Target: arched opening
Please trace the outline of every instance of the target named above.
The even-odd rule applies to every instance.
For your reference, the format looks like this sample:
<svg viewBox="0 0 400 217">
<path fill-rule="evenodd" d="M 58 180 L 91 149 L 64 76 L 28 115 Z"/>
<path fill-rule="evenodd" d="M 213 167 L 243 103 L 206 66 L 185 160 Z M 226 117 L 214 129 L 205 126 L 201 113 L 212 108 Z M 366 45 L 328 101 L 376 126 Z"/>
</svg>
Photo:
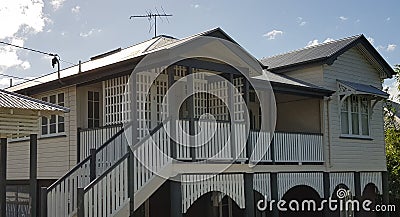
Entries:
<svg viewBox="0 0 400 217">
<path fill-rule="evenodd" d="M 353 199 L 353 194 L 347 186 L 343 184 L 338 184 L 335 188 L 331 197 L 332 201 L 335 200 L 336 202 L 332 204 L 331 208 L 326 206 L 327 210 L 328 209 L 327 213 L 329 217 L 354 217 L 354 214 L 352 205 L 349 202 L 347 206 L 348 207 L 346 210 L 346 204 L 348 201 Z"/>
<path fill-rule="evenodd" d="M 207 193 L 203 195 L 194 202 L 187 211 L 184 217 L 205 217 L 203 216 L 212 217 L 243 217 L 243 211 L 230 197 L 223 193 L 215 191 Z"/>
<path fill-rule="evenodd" d="M 287 211 L 279 211 L 279 217 L 322 217 L 324 212 L 316 210 L 320 207 L 321 202 L 321 198 L 317 191 L 316 191 L 311 187 L 304 185 L 300 185 L 291 188 L 286 192 L 282 198 L 283 201 L 285 201 L 285 205 L 281 207 L 287 208 Z M 314 201 L 310 203 L 307 201 Z M 291 210 L 295 208 L 297 210 Z"/>
<path fill-rule="evenodd" d="M 361 205 L 365 200 L 368 200 L 372 203 L 367 207 L 370 208 L 372 211 L 372 208 L 373 210 L 379 199 L 379 193 L 378 189 L 375 184 L 371 183 L 370 183 L 366 185 L 363 191 L 362 196 L 360 202 Z M 371 217 L 375 217 L 377 216 L 377 212 L 367 211 L 363 209 L 360 209 L 360 216 Z"/>
</svg>

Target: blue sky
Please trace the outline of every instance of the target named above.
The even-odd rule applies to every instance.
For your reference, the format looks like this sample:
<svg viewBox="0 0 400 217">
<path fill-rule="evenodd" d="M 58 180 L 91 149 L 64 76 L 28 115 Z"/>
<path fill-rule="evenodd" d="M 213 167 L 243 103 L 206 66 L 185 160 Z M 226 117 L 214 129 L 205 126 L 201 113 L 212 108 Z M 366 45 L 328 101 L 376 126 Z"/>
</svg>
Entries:
<svg viewBox="0 0 400 217">
<path fill-rule="evenodd" d="M 244 1 L 176 0 L 165 1 L 157 0 L 136 1 L 128 0 L 111 1 L 101 0 L 23 0 L 3 0 L 0 9 L 0 40 L 45 51 L 59 54 L 63 60 L 73 63 L 87 60 L 92 56 L 120 47 L 125 47 L 153 37 L 153 32 L 149 32 L 149 22 L 145 19 L 129 20 L 129 16 L 143 14 L 150 10 L 155 12 L 163 7 L 167 13 L 174 14 L 168 21 L 159 21 L 158 32 L 180 38 L 216 27 L 221 27 L 253 55 L 258 58 L 272 55 L 304 47 L 308 45 L 359 34 L 364 34 L 391 65 L 400 63 L 400 17 L 398 10 L 400 4 L 397 0 L 385 1 L 376 1 L 366 0 L 362 1 L 340 0 L 333 1 L 315 0 L 291 1 L 287 0 L 273 1 L 253 1 L 249 3 Z M 53 70 L 48 57 L 38 54 L 8 47 L 0 46 L 0 73 L 29 78 L 49 73 Z M 8 79 L 0 75 L 0 83 L 3 87 L 9 83 Z M 386 85 L 392 86 L 394 81 L 386 81 Z M 62 67 L 67 67 L 71 64 L 62 62 Z"/>
</svg>

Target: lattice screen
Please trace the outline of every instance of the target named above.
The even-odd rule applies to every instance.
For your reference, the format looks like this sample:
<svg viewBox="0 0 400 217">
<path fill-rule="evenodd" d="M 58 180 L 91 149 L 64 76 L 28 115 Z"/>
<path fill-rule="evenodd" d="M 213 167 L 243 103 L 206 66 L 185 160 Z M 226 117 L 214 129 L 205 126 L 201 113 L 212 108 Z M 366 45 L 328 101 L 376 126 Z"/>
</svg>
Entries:
<svg viewBox="0 0 400 217">
<path fill-rule="evenodd" d="M 228 108 L 224 102 L 224 101 L 227 102 L 228 98 L 228 89 L 227 82 L 225 81 L 216 81 L 218 82 L 213 82 L 208 84 L 208 90 L 210 94 L 209 105 L 209 112 L 218 120 L 228 120 Z"/>
<path fill-rule="evenodd" d="M 243 88 L 244 88 L 243 82 L 243 78 L 236 78 L 232 80 L 236 90 L 234 93 L 234 120 L 237 121 L 243 121 L 244 119 L 244 111 L 246 108 L 246 106 L 243 100 L 240 99 L 243 97 L 243 92 L 244 92 Z"/>
<path fill-rule="evenodd" d="M 195 73 L 199 71 L 200 70 L 195 69 L 193 70 L 194 86 L 194 91 L 199 91 L 199 93 L 194 94 L 194 109 L 195 107 L 194 113 L 194 117 L 199 119 L 201 115 L 206 113 L 207 111 L 207 93 L 203 93 L 208 90 L 207 89 L 207 80 L 205 80 L 205 74 L 203 73 Z"/>
<path fill-rule="evenodd" d="M 104 116 L 103 120 L 105 125 L 110 125 L 122 123 L 128 121 L 127 119 L 129 116 L 129 100 L 127 96 L 125 91 L 129 76 L 123 76 L 103 81 L 104 111 Z"/>
</svg>

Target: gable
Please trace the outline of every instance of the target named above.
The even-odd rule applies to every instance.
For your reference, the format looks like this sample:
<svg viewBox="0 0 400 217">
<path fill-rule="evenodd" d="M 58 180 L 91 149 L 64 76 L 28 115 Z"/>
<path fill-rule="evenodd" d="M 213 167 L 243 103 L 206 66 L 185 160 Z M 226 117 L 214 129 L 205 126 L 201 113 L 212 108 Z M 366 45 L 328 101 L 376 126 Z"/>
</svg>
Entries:
<svg viewBox="0 0 400 217">
<path fill-rule="evenodd" d="M 327 88 L 332 89 L 336 89 L 337 80 L 341 80 L 350 81 L 358 83 L 371 85 L 379 89 L 382 89 L 381 82 L 381 74 L 365 55 L 360 51 L 358 47 L 353 47 L 342 54 L 334 61 L 332 65 L 324 65 L 324 82 Z"/>
</svg>

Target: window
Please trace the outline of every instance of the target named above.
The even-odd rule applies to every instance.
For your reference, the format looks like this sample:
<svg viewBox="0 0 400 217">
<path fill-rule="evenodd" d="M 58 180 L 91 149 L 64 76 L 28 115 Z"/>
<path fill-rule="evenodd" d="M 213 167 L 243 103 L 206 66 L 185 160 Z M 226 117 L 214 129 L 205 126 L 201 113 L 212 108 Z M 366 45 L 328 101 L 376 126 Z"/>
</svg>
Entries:
<svg viewBox="0 0 400 217">
<path fill-rule="evenodd" d="M 41 131 L 42 135 L 54 134 L 59 133 L 65 132 L 65 121 L 63 116 L 53 115 L 51 115 L 50 118 L 44 117 L 42 117 L 41 126 Z M 49 95 L 51 96 L 42 97 L 42 101 L 48 102 L 62 106 L 66 105 L 65 104 L 64 99 L 64 93 L 58 93 L 60 94 Z"/>
<path fill-rule="evenodd" d="M 345 135 L 365 136 L 369 136 L 369 117 L 370 103 L 367 97 L 358 95 L 351 95 L 344 100 L 341 106 L 341 133 Z"/>
<path fill-rule="evenodd" d="M 99 127 L 100 125 L 100 96 L 99 92 L 89 91 L 88 92 L 88 127 L 90 128 Z"/>
</svg>

